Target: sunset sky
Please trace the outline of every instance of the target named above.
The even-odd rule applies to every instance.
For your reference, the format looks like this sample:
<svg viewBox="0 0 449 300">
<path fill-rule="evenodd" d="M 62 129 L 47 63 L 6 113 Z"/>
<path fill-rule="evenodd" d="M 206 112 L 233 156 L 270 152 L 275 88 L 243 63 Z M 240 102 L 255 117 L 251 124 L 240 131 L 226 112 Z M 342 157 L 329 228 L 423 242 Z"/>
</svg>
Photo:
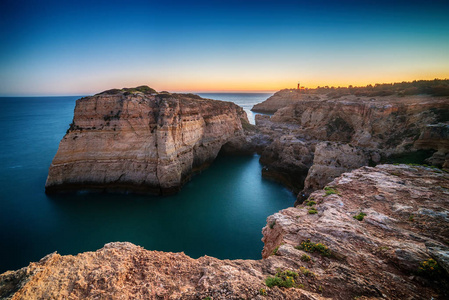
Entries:
<svg viewBox="0 0 449 300">
<path fill-rule="evenodd" d="M 164 90 L 183 92 L 228 91 L 274 91 L 288 87 L 295 87 L 298 81 L 309 88 L 324 85 L 345 86 L 449 77 L 449 1 L 266 1 L 262 0 L 254 1 L 187 1 L 93 1 L 44 1 L 1 0 L 0 5 L 0 96 L 41 95 L 87 95 L 114 88 L 148 85 L 159 91 Z"/>
</svg>

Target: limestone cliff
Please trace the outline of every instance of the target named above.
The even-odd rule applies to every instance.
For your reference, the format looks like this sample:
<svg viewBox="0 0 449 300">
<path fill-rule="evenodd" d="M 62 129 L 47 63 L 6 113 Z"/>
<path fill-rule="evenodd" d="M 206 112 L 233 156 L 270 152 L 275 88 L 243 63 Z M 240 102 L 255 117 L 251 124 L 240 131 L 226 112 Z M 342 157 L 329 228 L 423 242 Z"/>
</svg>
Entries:
<svg viewBox="0 0 449 300">
<path fill-rule="evenodd" d="M 233 138 L 242 134 L 242 122 L 247 123 L 247 118 L 243 109 L 233 103 L 206 99 L 190 94 L 158 94 L 152 89 L 139 87 L 135 89 L 112 90 L 77 100 L 72 124 L 61 142 L 57 153 L 50 167 L 46 187 L 46 193 L 84 189 L 95 190 L 128 191 L 161 194 L 176 192 L 193 173 L 205 167 L 213 161 L 223 145 Z"/>
<path fill-rule="evenodd" d="M 307 94 L 303 93 L 299 90 L 288 89 L 284 89 L 277 92 L 272 96 L 263 102 L 255 105 L 251 110 L 255 112 L 266 113 L 274 113 L 279 109 L 298 102 L 303 101 L 310 101 L 319 100 L 327 98 L 325 95 L 319 94 Z"/>
<path fill-rule="evenodd" d="M 269 257 L 274 253 L 280 257 L 297 261 L 308 261 L 303 264 L 315 274 L 316 285 L 321 284 L 325 291 L 333 290 L 335 299 L 352 299 L 363 296 L 375 299 L 447 299 L 449 295 L 449 248 L 447 243 L 449 239 L 449 174 L 436 168 L 401 165 L 380 165 L 374 168 L 365 167 L 344 174 L 328 184 L 325 189 L 316 191 L 301 205 L 283 210 L 269 217 L 263 230 L 265 246 L 263 252 L 263 257 Z"/>
<path fill-rule="evenodd" d="M 53 253 L 39 261 L 17 271 L 9 271 L 0 275 L 0 299 L 208 299 L 326 299 L 447 299 L 449 295 L 449 249 L 447 243 L 449 239 L 449 174 L 438 169 L 401 165 L 380 165 L 374 168 L 366 167 L 344 174 L 330 183 L 327 189 L 314 192 L 305 204 L 283 210 L 267 218 L 267 226 L 263 228 L 263 260 L 221 260 L 205 256 L 195 260 L 182 253 L 167 253 L 147 250 L 129 243 L 110 243 L 98 251 L 64 256 Z M 292 287 L 267 287 L 265 281 L 268 277 L 285 270 L 298 273 Z"/>
<path fill-rule="evenodd" d="M 271 137 L 273 142 L 263 149 L 261 160 L 266 166 L 264 174 L 289 186 L 296 192 L 302 189 L 305 197 L 316 188 L 322 188 L 325 184 L 344 172 L 369 164 L 374 165 L 383 161 L 406 159 L 424 154 L 419 163 L 425 162 L 439 167 L 449 166 L 449 126 L 449 102 L 447 97 L 435 97 L 423 95 L 402 97 L 394 96 L 370 98 L 350 95 L 335 99 L 322 95 L 302 94 L 285 90 L 277 93 L 266 101 L 267 105 L 276 104 L 278 108 L 272 117 L 264 116 L 256 116 L 256 122 L 259 132 Z M 291 103 L 285 107 L 279 107 L 284 104 Z"/>
</svg>

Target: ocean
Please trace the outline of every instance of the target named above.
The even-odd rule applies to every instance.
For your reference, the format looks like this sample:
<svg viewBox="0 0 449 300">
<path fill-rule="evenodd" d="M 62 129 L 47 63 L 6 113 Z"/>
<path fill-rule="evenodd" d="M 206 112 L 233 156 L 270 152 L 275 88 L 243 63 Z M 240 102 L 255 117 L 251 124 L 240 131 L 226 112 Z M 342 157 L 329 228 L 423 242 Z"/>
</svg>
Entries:
<svg viewBox="0 0 449 300">
<path fill-rule="evenodd" d="M 96 250 L 108 242 L 128 241 L 150 250 L 184 252 L 194 258 L 207 255 L 223 259 L 260 259 L 263 245 L 261 232 L 268 216 L 282 209 L 293 205 L 295 198 L 292 193 L 279 184 L 262 179 L 259 156 L 219 157 L 210 168 L 193 177 L 177 195 L 165 197 L 117 194 L 101 194 L 83 193 L 67 195 L 47 196 L 43 191 L 50 164 L 58 148 L 59 143 L 71 123 L 76 97 L 2 97 L 0 104 L 0 272 L 20 268 L 55 251 L 63 255 Z M 204 97 L 236 102 L 248 111 L 254 103 L 263 101 L 270 95 L 254 94 L 200 94 Z"/>
<path fill-rule="evenodd" d="M 248 119 L 251 124 L 255 124 L 255 117 L 256 113 L 252 112 L 251 109 L 254 105 L 262 102 L 274 94 L 272 93 L 198 93 L 201 97 L 206 98 L 233 102 L 238 105 L 242 107 L 246 113 L 248 117 Z"/>
</svg>

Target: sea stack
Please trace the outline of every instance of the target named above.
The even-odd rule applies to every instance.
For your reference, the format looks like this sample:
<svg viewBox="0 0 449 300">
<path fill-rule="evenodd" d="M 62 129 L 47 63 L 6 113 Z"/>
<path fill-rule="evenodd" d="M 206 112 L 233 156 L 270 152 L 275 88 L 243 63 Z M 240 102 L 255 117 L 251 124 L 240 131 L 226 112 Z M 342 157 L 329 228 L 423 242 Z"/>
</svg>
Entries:
<svg viewBox="0 0 449 300">
<path fill-rule="evenodd" d="M 192 175 L 208 166 L 217 156 L 222 146 L 231 139 L 243 134 L 242 122 L 248 123 L 246 113 L 234 103 L 205 99 L 193 94 L 181 94 L 159 93 L 145 85 L 140 87 L 109 90 L 95 95 L 77 100 L 72 123 L 60 143 L 59 148 L 51 164 L 46 184 L 46 193 L 84 190 L 165 194 L 175 193 Z"/>
</svg>

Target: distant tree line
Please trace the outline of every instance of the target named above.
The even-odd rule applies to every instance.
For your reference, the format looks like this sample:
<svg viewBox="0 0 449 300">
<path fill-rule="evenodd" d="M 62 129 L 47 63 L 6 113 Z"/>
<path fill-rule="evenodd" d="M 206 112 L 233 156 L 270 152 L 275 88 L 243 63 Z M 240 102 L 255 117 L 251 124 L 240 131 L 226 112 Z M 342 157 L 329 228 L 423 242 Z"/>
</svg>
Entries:
<svg viewBox="0 0 449 300">
<path fill-rule="evenodd" d="M 306 93 L 317 94 L 326 94 L 331 98 L 338 98 L 346 95 L 365 96 L 369 97 L 380 96 L 398 95 L 399 96 L 416 95 L 423 94 L 435 96 L 449 96 L 449 79 L 435 79 L 433 80 L 416 80 L 411 82 L 389 83 L 370 85 L 359 87 L 351 85 L 347 87 L 333 87 L 325 86 L 307 90 Z"/>
</svg>

